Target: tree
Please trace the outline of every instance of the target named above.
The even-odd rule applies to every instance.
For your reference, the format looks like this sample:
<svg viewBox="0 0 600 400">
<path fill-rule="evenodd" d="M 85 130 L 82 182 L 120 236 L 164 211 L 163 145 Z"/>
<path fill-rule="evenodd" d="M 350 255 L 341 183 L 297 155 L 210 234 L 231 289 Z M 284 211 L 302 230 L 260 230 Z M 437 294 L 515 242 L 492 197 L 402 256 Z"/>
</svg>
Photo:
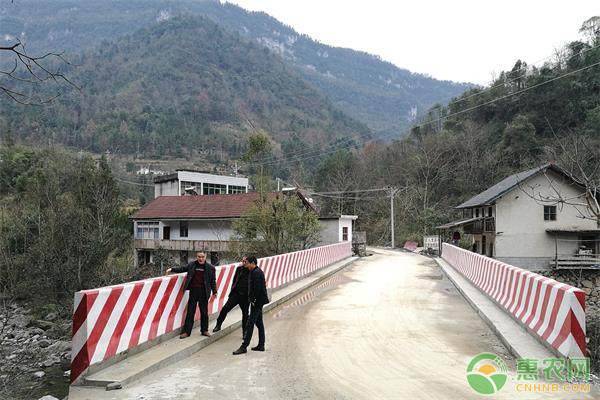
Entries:
<svg viewBox="0 0 600 400">
<path fill-rule="evenodd" d="M 268 190 L 268 178 L 265 173 L 265 159 L 271 154 L 272 146 L 269 137 L 265 132 L 261 131 L 251 135 L 248 140 L 248 148 L 242 160 L 250 164 L 250 171 L 256 174 L 256 186 L 259 192 L 263 193 Z"/>
<path fill-rule="evenodd" d="M 50 82 L 57 84 L 63 82 L 73 87 L 78 88 L 60 69 L 66 65 L 71 65 L 64 57 L 62 53 L 50 52 L 40 55 L 31 55 L 27 52 L 24 44 L 18 40 L 7 46 L 0 46 L 0 62 L 5 58 L 11 59 L 6 64 L 9 68 L 0 68 L 0 88 L 0 92 L 19 104 L 28 105 L 40 105 L 48 103 L 58 97 L 59 93 L 44 95 L 38 90 L 39 85 Z"/>
<path fill-rule="evenodd" d="M 531 123 L 527 117 L 523 115 L 517 115 L 506 127 L 503 132 L 502 147 L 503 153 L 507 161 L 515 167 L 520 167 L 527 164 L 534 159 L 536 154 L 539 154 L 538 143 L 537 143 L 535 126 Z"/>
<path fill-rule="evenodd" d="M 262 257 L 305 249 L 313 246 L 319 241 L 319 223 L 317 214 L 311 209 L 307 209 L 296 195 L 287 195 L 279 192 L 274 195 L 262 195 L 253 207 L 240 219 L 235 222 L 233 227 L 236 239 L 240 241 L 243 251 Z"/>
<path fill-rule="evenodd" d="M 33 288 L 41 294 L 35 300 L 61 300 L 72 295 L 73 291 L 92 287 L 106 283 L 103 274 L 107 262 L 130 252 L 130 227 L 126 217 L 121 211 L 121 202 L 118 190 L 106 161 L 76 156 L 53 150 L 33 151 L 16 147 L 0 151 L 0 179 L 7 184 L 0 196 L 0 284 L 7 293 L 28 297 Z M 22 270 L 28 270 L 29 274 L 22 274 Z"/>
<path fill-rule="evenodd" d="M 584 22 L 579 30 L 589 42 L 589 43 L 594 44 L 600 37 L 600 16 L 593 16 Z"/>
</svg>

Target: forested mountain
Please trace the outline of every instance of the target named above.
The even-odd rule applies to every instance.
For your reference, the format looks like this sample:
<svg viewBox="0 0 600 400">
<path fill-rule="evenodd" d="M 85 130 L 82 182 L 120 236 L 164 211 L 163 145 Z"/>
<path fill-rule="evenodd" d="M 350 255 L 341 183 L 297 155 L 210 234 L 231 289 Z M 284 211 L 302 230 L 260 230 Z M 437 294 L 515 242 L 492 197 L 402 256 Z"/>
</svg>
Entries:
<svg viewBox="0 0 600 400">
<path fill-rule="evenodd" d="M 19 37 L 26 41 L 31 51 L 64 50 L 71 54 L 98 44 L 103 40 L 113 39 L 178 15 L 204 15 L 227 29 L 259 43 L 282 57 L 297 68 L 302 76 L 323 91 L 332 101 L 336 107 L 366 124 L 378 135 L 400 134 L 412 123 L 417 115 L 436 103 L 444 103 L 470 87 L 469 85 L 437 80 L 399 68 L 372 55 L 352 50 L 327 46 L 299 33 L 264 13 L 247 11 L 234 5 L 213 0 L 182 0 L 174 2 L 161 0 L 102 1 L 84 0 L 62 0 L 50 1 L 25 0 L 13 3 L 0 4 L 0 41 Z"/>
<path fill-rule="evenodd" d="M 112 42 L 106 42 L 76 58 L 66 72 L 72 81 L 81 86 L 81 92 L 65 86 L 63 95 L 45 107 L 24 107 L 6 98 L 0 99 L 5 128 L 13 135 L 33 143 L 52 141 L 96 152 L 108 150 L 114 153 L 154 155 L 191 155 L 203 149 L 239 156 L 244 149 L 248 133 L 261 129 L 267 132 L 276 145 L 297 136 L 308 144 L 319 145 L 332 142 L 339 138 L 363 138 L 369 135 L 369 129 L 338 111 L 327 98 L 304 81 L 295 70 L 265 48 L 224 30 L 205 17 L 177 17 L 155 24 Z"/>
</svg>

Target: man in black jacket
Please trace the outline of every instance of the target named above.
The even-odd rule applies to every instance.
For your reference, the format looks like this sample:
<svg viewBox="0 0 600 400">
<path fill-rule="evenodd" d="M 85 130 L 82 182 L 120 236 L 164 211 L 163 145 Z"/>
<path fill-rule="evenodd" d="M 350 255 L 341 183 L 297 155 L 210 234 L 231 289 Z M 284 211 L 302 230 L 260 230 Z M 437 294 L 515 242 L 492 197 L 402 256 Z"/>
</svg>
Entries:
<svg viewBox="0 0 600 400">
<path fill-rule="evenodd" d="M 185 323 L 179 339 L 184 339 L 190 336 L 193 327 L 196 308 L 197 303 L 199 305 L 201 317 L 201 334 L 204 336 L 210 336 L 208 329 L 208 303 L 211 291 L 215 297 L 217 296 L 216 277 L 215 269 L 210 263 L 206 262 L 206 254 L 203 252 L 196 252 L 197 259 L 184 267 L 179 267 L 171 268 L 166 271 L 167 275 L 172 272 L 177 273 L 185 272 L 187 273 L 182 290 L 189 290 L 189 295 Z"/>
<path fill-rule="evenodd" d="M 226 318 L 228 312 L 232 310 L 235 306 L 239 305 L 242 315 L 242 330 L 245 332 L 248 316 L 248 309 L 249 305 L 248 298 L 248 280 L 249 272 L 247 268 L 246 269 L 247 258 L 243 257 L 240 265 L 236 269 L 233 279 L 231 290 L 227 301 L 224 305 L 219 314 L 216 325 L 213 330 L 213 332 L 217 332 L 221 330 L 222 324 Z"/>
<path fill-rule="evenodd" d="M 248 256 L 246 266 L 249 271 L 248 288 L 248 299 L 251 305 L 251 309 L 245 331 L 243 343 L 233 354 L 236 355 L 246 353 L 253 334 L 254 324 L 258 328 L 259 342 L 257 346 L 252 348 L 253 351 L 265 351 L 265 333 L 263 321 L 263 306 L 269 302 L 264 273 L 257 265 L 257 260 L 255 256 Z"/>
</svg>

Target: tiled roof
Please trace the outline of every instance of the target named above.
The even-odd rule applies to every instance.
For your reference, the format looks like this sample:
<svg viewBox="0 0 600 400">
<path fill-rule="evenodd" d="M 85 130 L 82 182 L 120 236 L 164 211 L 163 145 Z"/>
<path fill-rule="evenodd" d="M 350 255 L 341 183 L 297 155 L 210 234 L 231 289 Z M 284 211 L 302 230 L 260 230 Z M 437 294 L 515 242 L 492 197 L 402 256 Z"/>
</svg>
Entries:
<svg viewBox="0 0 600 400">
<path fill-rule="evenodd" d="M 556 165 L 551 163 L 547 163 L 539 167 L 511 175 L 489 188 L 482 192 L 456 207 L 458 209 L 467 208 L 491 204 L 496 200 L 529 178 L 545 171 L 549 169 L 563 176 L 577 185 L 581 184 L 573 180 L 573 178 L 562 169 Z"/>
<path fill-rule="evenodd" d="M 213 195 L 183 196 L 163 196 L 156 198 L 149 203 L 133 215 L 131 219 L 205 219 L 236 218 L 245 214 L 255 203 L 259 198 L 259 193 L 255 192 L 250 193 Z M 284 195 L 280 192 L 267 192 L 268 198 L 273 199 L 278 195 Z"/>
</svg>

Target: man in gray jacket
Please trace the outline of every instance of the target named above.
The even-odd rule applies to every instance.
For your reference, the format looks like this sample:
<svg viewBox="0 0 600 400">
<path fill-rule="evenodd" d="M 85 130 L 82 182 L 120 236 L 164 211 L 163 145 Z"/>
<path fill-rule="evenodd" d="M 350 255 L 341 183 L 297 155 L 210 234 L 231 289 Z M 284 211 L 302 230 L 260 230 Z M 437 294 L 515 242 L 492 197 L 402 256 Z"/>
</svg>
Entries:
<svg viewBox="0 0 600 400">
<path fill-rule="evenodd" d="M 177 267 L 171 268 L 166 271 L 167 275 L 171 273 L 179 273 L 186 272 L 187 274 L 181 290 L 189 290 L 189 295 L 185 323 L 179 338 L 184 339 L 190 336 L 193 326 L 197 303 L 200 309 L 201 319 L 201 334 L 204 336 L 210 336 L 208 329 L 208 303 L 211 291 L 216 298 L 217 294 L 215 267 L 206 261 L 206 254 L 203 252 L 196 252 L 196 260 L 183 267 Z"/>
</svg>

